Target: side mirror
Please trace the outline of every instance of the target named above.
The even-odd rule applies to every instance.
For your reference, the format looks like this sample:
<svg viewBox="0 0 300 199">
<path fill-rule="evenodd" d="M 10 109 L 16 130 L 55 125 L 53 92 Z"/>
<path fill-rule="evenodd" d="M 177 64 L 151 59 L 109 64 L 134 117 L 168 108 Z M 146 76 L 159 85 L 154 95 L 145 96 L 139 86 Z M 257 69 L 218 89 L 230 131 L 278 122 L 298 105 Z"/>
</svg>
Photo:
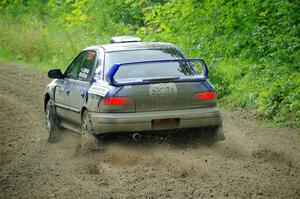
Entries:
<svg viewBox="0 0 300 199">
<path fill-rule="evenodd" d="M 50 78 L 59 79 L 63 79 L 63 75 L 60 69 L 55 69 L 48 71 L 48 77 Z"/>
</svg>

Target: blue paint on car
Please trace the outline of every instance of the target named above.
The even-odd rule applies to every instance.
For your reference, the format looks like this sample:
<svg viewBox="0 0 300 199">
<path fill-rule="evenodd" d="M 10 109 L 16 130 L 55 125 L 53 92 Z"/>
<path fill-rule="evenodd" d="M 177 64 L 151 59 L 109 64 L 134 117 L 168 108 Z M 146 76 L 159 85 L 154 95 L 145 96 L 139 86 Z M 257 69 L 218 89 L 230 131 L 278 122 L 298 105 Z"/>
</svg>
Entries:
<svg viewBox="0 0 300 199">
<path fill-rule="evenodd" d="M 195 62 L 199 62 L 201 64 L 202 68 L 202 74 L 196 75 L 198 76 L 188 77 L 181 77 L 176 80 L 177 81 L 205 81 L 208 75 L 208 69 L 203 59 L 169 59 L 167 60 L 156 60 L 140 61 L 121 63 L 117 63 L 113 65 L 106 75 L 106 79 L 110 85 L 115 85 L 142 84 L 143 84 L 147 83 L 144 80 L 140 79 L 135 79 L 123 82 L 118 82 L 114 80 L 114 77 L 117 72 L 121 66 L 130 65 L 144 64 L 155 63 L 161 63 L 180 62 L 184 62 L 188 63 L 192 65 L 193 69 L 195 69 L 194 65 L 191 63 Z"/>
</svg>

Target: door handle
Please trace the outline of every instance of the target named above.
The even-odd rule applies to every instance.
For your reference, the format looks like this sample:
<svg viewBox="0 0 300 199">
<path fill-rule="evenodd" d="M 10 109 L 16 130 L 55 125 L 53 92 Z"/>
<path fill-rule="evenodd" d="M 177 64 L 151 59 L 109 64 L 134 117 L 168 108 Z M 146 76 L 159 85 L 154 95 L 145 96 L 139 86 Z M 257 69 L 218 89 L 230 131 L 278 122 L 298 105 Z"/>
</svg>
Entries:
<svg viewBox="0 0 300 199">
<path fill-rule="evenodd" d="M 68 96 L 70 94 L 70 90 L 67 90 L 66 93 Z"/>
</svg>

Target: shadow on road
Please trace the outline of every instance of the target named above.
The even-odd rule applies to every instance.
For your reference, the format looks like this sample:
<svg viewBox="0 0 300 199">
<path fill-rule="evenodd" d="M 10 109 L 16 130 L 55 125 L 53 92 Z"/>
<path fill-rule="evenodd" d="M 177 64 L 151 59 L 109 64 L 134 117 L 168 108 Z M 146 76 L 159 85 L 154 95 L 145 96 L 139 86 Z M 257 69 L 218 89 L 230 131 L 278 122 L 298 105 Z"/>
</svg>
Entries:
<svg viewBox="0 0 300 199">
<path fill-rule="evenodd" d="M 139 134 L 135 140 L 133 137 L 135 133 L 119 134 L 114 134 L 98 136 L 99 141 L 100 145 L 104 145 L 116 144 L 128 146 L 152 147 L 158 145 L 168 145 L 177 148 L 196 148 L 202 146 L 208 146 L 210 145 L 207 141 L 204 136 L 205 132 L 201 132 L 194 130 L 181 130 L 179 131 L 166 131 L 148 132 L 144 132 Z"/>
</svg>

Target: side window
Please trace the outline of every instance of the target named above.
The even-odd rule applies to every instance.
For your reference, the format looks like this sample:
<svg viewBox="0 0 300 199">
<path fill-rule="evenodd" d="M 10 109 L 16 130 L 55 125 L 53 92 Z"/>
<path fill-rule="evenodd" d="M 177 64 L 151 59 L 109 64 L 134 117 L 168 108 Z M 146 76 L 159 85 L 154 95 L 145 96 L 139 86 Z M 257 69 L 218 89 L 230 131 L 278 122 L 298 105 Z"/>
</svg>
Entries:
<svg viewBox="0 0 300 199">
<path fill-rule="evenodd" d="M 93 73 L 95 65 L 96 59 L 96 52 L 94 51 L 89 51 L 85 52 L 87 53 L 86 57 L 85 57 L 82 65 L 78 74 L 78 79 L 84 81 L 89 81 Z"/>
<path fill-rule="evenodd" d="M 85 51 L 81 53 L 73 60 L 73 61 L 70 65 L 65 73 L 65 77 L 68 78 L 74 79 L 78 79 L 78 74 L 79 76 L 80 69 L 85 58 L 88 53 L 89 52 Z"/>
</svg>

